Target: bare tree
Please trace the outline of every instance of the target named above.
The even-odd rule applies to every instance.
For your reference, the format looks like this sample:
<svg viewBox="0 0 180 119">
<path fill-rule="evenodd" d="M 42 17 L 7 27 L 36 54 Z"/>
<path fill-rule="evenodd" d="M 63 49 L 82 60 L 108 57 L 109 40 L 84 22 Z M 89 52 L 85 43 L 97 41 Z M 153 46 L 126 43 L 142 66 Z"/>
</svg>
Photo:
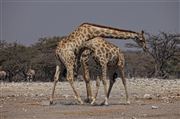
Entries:
<svg viewBox="0 0 180 119">
<path fill-rule="evenodd" d="M 160 35 L 156 36 L 151 36 L 149 35 L 148 41 L 149 47 L 150 45 L 148 53 L 153 57 L 155 65 L 154 66 L 154 75 L 155 77 L 168 78 L 168 71 L 167 73 L 168 63 L 172 60 L 176 60 L 174 59 L 178 54 L 179 48 L 179 44 L 178 44 L 180 36 L 176 34 L 169 34 L 162 32 Z"/>
<path fill-rule="evenodd" d="M 154 68 L 153 72 L 151 74 L 152 76 L 160 78 L 168 78 L 169 74 L 168 71 L 169 66 L 173 64 L 171 63 L 178 62 L 180 59 L 179 53 L 180 51 L 180 34 L 174 34 L 162 32 L 158 35 L 151 35 L 147 33 L 145 34 L 149 37 L 147 39 L 148 49 L 147 53 L 151 56 L 154 62 L 152 65 Z M 139 48 L 134 44 L 130 44 L 132 43 L 126 45 L 129 47 L 135 48 Z"/>
</svg>

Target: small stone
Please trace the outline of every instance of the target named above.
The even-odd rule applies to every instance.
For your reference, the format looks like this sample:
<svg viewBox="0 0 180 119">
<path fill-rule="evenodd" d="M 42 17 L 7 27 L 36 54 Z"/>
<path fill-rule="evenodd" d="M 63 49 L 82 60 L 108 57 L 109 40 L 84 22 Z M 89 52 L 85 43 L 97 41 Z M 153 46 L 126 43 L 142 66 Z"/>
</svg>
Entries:
<svg viewBox="0 0 180 119">
<path fill-rule="evenodd" d="M 62 96 L 66 98 L 64 99 L 68 99 L 70 95 L 64 95 Z"/>
<path fill-rule="evenodd" d="M 33 116 L 33 118 L 36 118 L 36 116 Z"/>
<path fill-rule="evenodd" d="M 160 94 L 156 94 L 156 97 L 161 97 L 161 95 Z"/>
<path fill-rule="evenodd" d="M 152 109 L 158 109 L 160 107 L 156 106 L 152 106 Z"/>
<path fill-rule="evenodd" d="M 174 99 L 175 97 L 176 96 L 171 96 L 168 98 Z"/>
<path fill-rule="evenodd" d="M 152 96 L 149 94 L 145 94 L 143 97 L 146 99 L 152 99 Z"/>
<path fill-rule="evenodd" d="M 140 97 L 137 95 L 133 95 L 134 98 L 137 99 Z"/>
<path fill-rule="evenodd" d="M 163 100 L 168 100 L 170 98 L 166 97 L 162 97 Z"/>
<path fill-rule="evenodd" d="M 42 93 L 38 96 L 44 96 L 44 94 Z"/>
<path fill-rule="evenodd" d="M 21 109 L 25 112 L 27 112 L 27 109 L 23 108 Z"/>
<path fill-rule="evenodd" d="M 136 117 L 132 117 L 131 119 L 138 119 Z"/>
<path fill-rule="evenodd" d="M 147 114 L 144 114 L 141 116 L 146 117 L 147 117 Z"/>
</svg>

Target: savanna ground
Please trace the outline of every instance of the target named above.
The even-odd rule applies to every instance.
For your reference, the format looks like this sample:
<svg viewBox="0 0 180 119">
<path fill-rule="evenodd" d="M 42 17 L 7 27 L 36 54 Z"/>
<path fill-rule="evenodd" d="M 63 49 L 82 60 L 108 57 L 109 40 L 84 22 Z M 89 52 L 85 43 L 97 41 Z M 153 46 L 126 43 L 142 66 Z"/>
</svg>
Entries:
<svg viewBox="0 0 180 119">
<path fill-rule="evenodd" d="M 79 105 L 76 101 L 73 96 L 74 95 L 70 86 L 67 82 L 59 82 L 56 89 L 55 96 L 55 104 L 51 105 L 48 105 L 49 97 L 51 93 L 52 87 L 53 82 L 42 83 L 44 82 L 40 82 L 24 83 L 26 82 L 18 83 L 5 83 L 1 82 L 0 87 L 1 94 L 0 97 L 0 119 L 180 119 L 180 79 L 174 80 L 145 79 L 128 79 L 128 86 L 131 103 L 130 105 L 125 105 L 125 97 L 124 88 L 122 84 L 121 80 L 117 80 L 112 90 L 109 101 L 109 106 L 100 106 L 99 104 L 103 101 L 104 97 L 104 92 L 102 83 L 101 85 L 96 103 L 98 104 L 92 106 L 89 104 Z M 86 92 L 85 83 L 76 81 L 75 84 L 76 87 L 80 93 L 82 98 L 85 99 L 86 97 Z M 92 88 L 96 89 L 95 88 L 95 82 L 92 82 Z"/>
</svg>

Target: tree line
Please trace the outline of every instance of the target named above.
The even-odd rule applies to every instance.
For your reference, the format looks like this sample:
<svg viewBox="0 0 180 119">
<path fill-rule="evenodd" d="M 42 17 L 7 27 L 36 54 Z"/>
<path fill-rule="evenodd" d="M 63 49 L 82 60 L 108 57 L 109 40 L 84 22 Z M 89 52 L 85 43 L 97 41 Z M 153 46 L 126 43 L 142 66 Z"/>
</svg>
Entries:
<svg viewBox="0 0 180 119">
<path fill-rule="evenodd" d="M 136 43 L 127 43 L 125 47 L 136 49 L 134 50 L 130 50 L 124 51 L 126 63 L 125 67 L 125 71 L 126 77 L 130 78 L 135 77 L 141 77 L 150 78 L 154 77 L 161 78 L 180 78 L 180 35 L 178 34 L 166 33 L 162 32 L 157 35 L 154 35 L 146 33 L 147 47 L 148 45 L 149 51 L 147 52 L 143 52 Z M 51 37 L 39 38 L 38 42 L 37 42 L 30 46 L 26 46 L 18 43 L 17 42 L 9 43 L 0 39 L 0 71 L 4 71 L 8 73 L 7 74 L 6 81 L 26 81 L 26 73 L 30 68 L 36 71 L 35 77 L 34 81 L 52 81 L 54 75 L 56 64 L 56 60 L 54 52 L 58 42 L 65 36 L 61 37 L 54 36 L 56 37 Z M 97 67 L 93 60 L 89 62 L 94 65 L 90 65 L 90 69 L 95 71 L 92 74 L 96 73 Z M 77 73 L 82 76 L 82 69 Z M 62 71 L 65 77 L 66 71 Z"/>
</svg>

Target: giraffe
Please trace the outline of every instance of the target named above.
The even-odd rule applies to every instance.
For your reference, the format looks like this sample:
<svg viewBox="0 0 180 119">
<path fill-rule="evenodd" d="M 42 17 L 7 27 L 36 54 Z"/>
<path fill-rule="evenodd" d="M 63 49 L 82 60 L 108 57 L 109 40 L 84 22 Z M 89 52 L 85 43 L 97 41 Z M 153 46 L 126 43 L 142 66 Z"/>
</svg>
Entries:
<svg viewBox="0 0 180 119">
<path fill-rule="evenodd" d="M 108 71 L 110 80 L 109 81 L 110 83 L 108 91 L 106 91 L 106 88 L 104 88 L 105 92 L 109 92 L 107 94 L 107 98 L 109 98 L 110 93 L 116 77 L 117 77 L 114 71 L 116 71 L 117 70 L 121 76 L 123 84 L 125 89 L 126 97 L 126 103 L 128 104 L 130 103 L 128 93 L 126 84 L 126 80 L 124 76 L 124 63 L 125 61 L 124 56 L 120 49 L 116 46 L 113 44 L 108 42 L 102 38 L 101 37 L 97 37 L 93 39 L 84 43 L 84 49 L 86 50 L 82 51 L 80 61 L 83 67 L 83 73 L 84 79 L 86 83 L 87 97 L 87 101 L 88 101 L 92 100 L 91 104 L 94 104 L 95 101 L 98 93 L 98 91 L 100 84 L 100 80 L 105 84 L 106 79 L 107 75 L 107 69 L 109 68 L 113 69 L 113 72 L 109 73 Z M 96 63 L 100 65 L 102 73 L 101 71 L 101 74 L 100 79 L 99 81 L 99 76 L 96 80 L 96 88 L 95 95 L 93 98 L 92 95 L 90 82 L 89 69 L 88 63 L 90 58 L 91 55 L 96 62 Z M 108 100 L 106 99 L 102 104 L 108 105 Z"/>
<path fill-rule="evenodd" d="M 64 38 L 59 42 L 55 51 L 56 57 L 58 60 L 59 61 L 57 65 L 56 66 L 56 71 L 54 76 L 54 80 L 52 92 L 50 99 L 50 104 L 54 103 L 53 102 L 54 93 L 57 82 L 59 78 L 60 70 L 61 72 L 61 67 L 65 67 L 67 71 L 66 79 L 68 80 L 74 92 L 75 96 L 75 97 L 80 104 L 83 104 L 83 102 L 79 95 L 79 94 L 76 90 L 73 82 L 74 78 L 74 73 L 75 67 L 77 60 L 77 56 L 80 50 L 84 43 L 96 37 L 110 38 L 119 39 L 128 39 L 130 38 L 135 40 L 138 44 L 144 48 L 144 50 L 146 49 L 146 45 L 144 45 L 145 39 L 144 41 L 144 36 L 143 36 L 139 33 L 132 31 L 119 29 L 111 27 L 104 26 L 95 24 L 87 23 L 83 23 L 78 27 L 71 33 L 66 37 Z M 105 91 L 105 101 L 107 98 L 107 91 Z M 106 84 L 104 81 L 104 85 L 106 86 Z"/>
</svg>

